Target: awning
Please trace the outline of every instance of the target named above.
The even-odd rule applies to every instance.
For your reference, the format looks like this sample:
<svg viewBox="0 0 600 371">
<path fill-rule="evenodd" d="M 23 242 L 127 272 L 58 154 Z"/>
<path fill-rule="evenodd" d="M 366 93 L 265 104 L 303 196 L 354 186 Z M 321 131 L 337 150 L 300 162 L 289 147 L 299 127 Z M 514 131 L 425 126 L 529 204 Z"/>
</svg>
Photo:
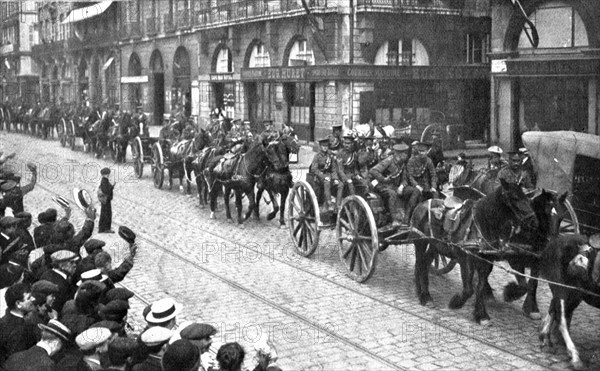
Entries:
<svg viewBox="0 0 600 371">
<path fill-rule="evenodd" d="M 64 24 L 69 23 L 73 23 L 77 22 L 97 16 L 101 14 L 106 11 L 113 2 L 114 1 L 103 1 L 96 4 L 72 10 L 66 18 L 61 22 Z"/>
<path fill-rule="evenodd" d="M 112 63 L 114 59 L 114 57 L 110 57 L 105 63 L 102 68 L 103 72 L 104 71 L 109 68 Z"/>
</svg>

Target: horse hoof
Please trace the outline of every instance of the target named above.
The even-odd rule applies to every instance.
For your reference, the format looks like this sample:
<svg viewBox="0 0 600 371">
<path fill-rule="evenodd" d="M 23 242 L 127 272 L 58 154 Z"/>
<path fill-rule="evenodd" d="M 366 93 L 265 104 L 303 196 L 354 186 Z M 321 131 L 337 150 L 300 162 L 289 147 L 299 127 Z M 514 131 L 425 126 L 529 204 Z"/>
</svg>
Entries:
<svg viewBox="0 0 600 371">
<path fill-rule="evenodd" d="M 478 323 L 483 327 L 487 327 L 491 326 L 491 320 L 487 319 L 483 320 L 482 320 Z"/>
<path fill-rule="evenodd" d="M 586 368 L 584 364 L 581 360 L 576 360 L 578 361 L 571 361 L 571 364 L 574 370 L 583 370 Z"/>
<path fill-rule="evenodd" d="M 538 312 L 533 312 L 528 314 L 528 317 L 533 320 L 541 320 L 541 314 Z"/>
<path fill-rule="evenodd" d="M 268 214 L 267 219 L 269 221 L 275 218 L 276 215 L 274 214 Z"/>
<path fill-rule="evenodd" d="M 279 227 L 279 229 L 285 229 L 288 227 L 284 224 L 281 224 Z"/>
<path fill-rule="evenodd" d="M 216 219 L 215 213 L 213 212 L 211 212 L 210 215 L 210 219 Z"/>
</svg>

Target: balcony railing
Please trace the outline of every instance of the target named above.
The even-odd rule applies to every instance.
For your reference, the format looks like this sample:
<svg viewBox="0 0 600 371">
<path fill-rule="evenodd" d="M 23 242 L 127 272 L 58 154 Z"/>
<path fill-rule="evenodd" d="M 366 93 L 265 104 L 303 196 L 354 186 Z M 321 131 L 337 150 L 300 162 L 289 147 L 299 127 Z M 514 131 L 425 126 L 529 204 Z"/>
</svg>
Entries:
<svg viewBox="0 0 600 371">
<path fill-rule="evenodd" d="M 303 7 L 299 1 L 295 0 L 266 0 L 262 1 L 250 0 L 243 0 L 234 3 L 209 7 L 204 6 L 195 11 L 193 20 L 194 26 L 202 27 L 218 23 L 227 23 L 242 20 L 271 16 L 283 15 L 288 12 L 303 10 Z M 327 0 L 306 0 L 307 5 L 312 9 L 327 8 Z"/>
<path fill-rule="evenodd" d="M 357 6 L 359 11 L 372 9 L 378 11 L 387 9 L 399 12 L 417 12 L 440 13 L 475 16 L 490 16 L 490 0 L 455 0 L 451 1 L 445 0 L 357 0 Z"/>
<path fill-rule="evenodd" d="M 155 35 L 159 32 L 159 24 L 154 17 L 151 17 L 146 19 L 146 35 L 150 36 Z"/>
</svg>

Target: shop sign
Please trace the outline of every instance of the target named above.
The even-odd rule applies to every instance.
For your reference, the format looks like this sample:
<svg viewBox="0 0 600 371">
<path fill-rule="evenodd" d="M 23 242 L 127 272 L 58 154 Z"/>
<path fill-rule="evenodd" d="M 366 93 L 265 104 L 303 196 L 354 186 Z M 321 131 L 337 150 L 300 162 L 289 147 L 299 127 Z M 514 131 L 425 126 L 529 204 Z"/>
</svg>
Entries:
<svg viewBox="0 0 600 371">
<path fill-rule="evenodd" d="M 427 80 L 470 79 L 486 79 L 489 75 L 489 67 L 481 66 L 413 66 L 400 67 L 390 66 L 346 65 L 336 66 L 311 66 L 289 67 L 246 68 L 241 70 L 241 80 L 246 81 L 311 81 L 334 80 L 365 80 L 369 81 L 376 80 L 395 80 L 399 79 L 410 80 L 414 79 Z"/>
<path fill-rule="evenodd" d="M 233 74 L 231 73 L 227 73 L 229 74 L 211 74 L 209 75 L 210 79 L 210 81 L 232 81 L 233 79 Z"/>
<path fill-rule="evenodd" d="M 536 60 L 516 60 L 508 61 L 508 71 L 509 75 L 524 76 L 561 76 L 584 75 L 589 75 L 598 76 L 600 72 L 600 60 L 596 59 L 581 59 L 577 60 L 544 60 L 540 61 Z"/>
</svg>

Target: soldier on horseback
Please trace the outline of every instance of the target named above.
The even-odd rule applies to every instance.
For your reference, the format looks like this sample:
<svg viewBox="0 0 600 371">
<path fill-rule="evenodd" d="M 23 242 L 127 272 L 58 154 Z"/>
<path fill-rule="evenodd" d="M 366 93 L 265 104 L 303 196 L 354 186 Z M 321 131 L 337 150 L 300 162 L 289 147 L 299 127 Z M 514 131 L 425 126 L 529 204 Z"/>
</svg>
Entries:
<svg viewBox="0 0 600 371">
<path fill-rule="evenodd" d="M 402 208 L 400 202 L 400 198 L 407 200 L 409 204 L 420 195 L 415 189 L 408 184 L 406 165 L 408 157 L 408 146 L 405 144 L 397 144 L 393 146 L 394 154 L 381 161 L 369 171 L 369 176 L 374 189 L 382 198 L 389 213 L 391 213 L 393 221 L 392 226 L 397 227 L 404 225 L 408 225 L 410 220 L 410 213 Z"/>
</svg>

